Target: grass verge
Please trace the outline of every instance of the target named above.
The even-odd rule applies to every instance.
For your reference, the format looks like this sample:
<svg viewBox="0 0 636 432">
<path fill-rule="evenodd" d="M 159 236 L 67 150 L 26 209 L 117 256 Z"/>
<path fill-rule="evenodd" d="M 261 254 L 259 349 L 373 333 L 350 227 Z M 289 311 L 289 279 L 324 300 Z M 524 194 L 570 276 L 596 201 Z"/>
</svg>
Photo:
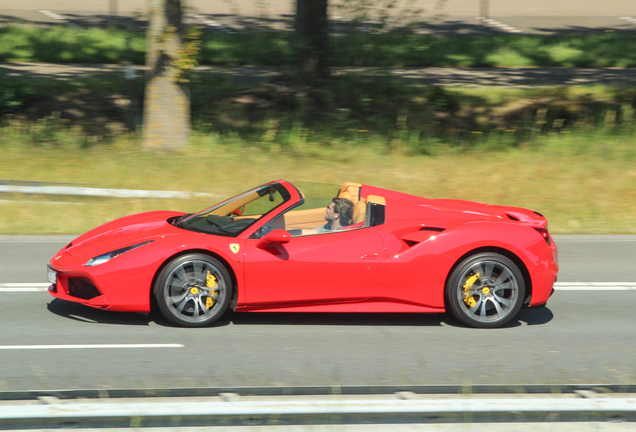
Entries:
<svg viewBox="0 0 636 432">
<path fill-rule="evenodd" d="M 337 66 L 394 67 L 572 67 L 636 67 L 636 40 L 633 35 L 618 33 L 599 34 L 456 36 L 441 37 L 401 31 L 395 31 L 381 34 L 352 32 L 331 37 L 332 65 Z M 0 29 L 0 61 L 68 63 L 119 63 L 127 60 L 143 65 L 145 54 L 145 33 L 128 30 L 93 28 L 87 29 L 60 27 L 46 28 L 22 26 L 7 26 Z M 208 32 L 203 33 L 199 61 L 203 65 L 258 65 L 275 66 L 294 64 L 294 40 L 292 32 L 273 31 L 248 31 L 231 34 Z"/>
<path fill-rule="evenodd" d="M 355 181 L 431 198 L 454 198 L 530 208 L 547 215 L 552 233 L 636 233 L 636 180 L 634 136 L 618 137 L 602 133 L 582 134 L 549 134 L 539 137 L 535 145 L 502 151 L 459 151 L 439 144 L 435 155 L 414 155 L 400 147 L 389 150 L 384 143 L 371 141 L 361 145 L 346 140 L 326 142 L 308 141 L 300 137 L 285 147 L 274 145 L 264 147 L 242 140 L 238 137 L 217 134 L 195 135 L 191 145 L 185 150 L 170 154 L 142 152 L 137 137 L 120 138 L 111 146 L 99 146 L 83 149 L 73 142 L 51 146 L 21 146 L 19 132 L 0 137 L 0 179 L 52 181 L 99 187 L 206 192 L 229 196 L 261 183 L 277 178 L 338 184 L 345 181 Z M 212 204 L 209 199 L 172 200 L 109 199 L 31 196 L 3 196 L 0 202 L 0 234 L 77 234 L 117 217 L 138 212 L 163 209 L 197 211 Z"/>
</svg>

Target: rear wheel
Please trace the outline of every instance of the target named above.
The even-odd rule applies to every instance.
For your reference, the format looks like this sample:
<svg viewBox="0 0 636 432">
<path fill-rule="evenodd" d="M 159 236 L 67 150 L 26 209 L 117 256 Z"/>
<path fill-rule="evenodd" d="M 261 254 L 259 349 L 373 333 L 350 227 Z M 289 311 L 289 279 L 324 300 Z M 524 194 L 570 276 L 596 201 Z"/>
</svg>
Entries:
<svg viewBox="0 0 636 432">
<path fill-rule="evenodd" d="M 208 325 L 219 319 L 227 310 L 230 304 L 232 287 L 230 275 L 223 264 L 212 257 L 202 254 L 190 254 L 178 258 L 169 263 L 160 273 L 154 287 L 154 295 L 161 314 L 174 324 L 187 327 L 200 327 Z"/>
<path fill-rule="evenodd" d="M 516 264 L 505 256 L 495 253 L 480 253 L 464 260 L 454 269 L 447 283 L 446 290 L 447 303 L 454 316 L 464 323 L 474 327 L 491 328 L 500 326 L 511 320 L 521 308 L 525 293 L 525 284 L 521 272 Z"/>
</svg>

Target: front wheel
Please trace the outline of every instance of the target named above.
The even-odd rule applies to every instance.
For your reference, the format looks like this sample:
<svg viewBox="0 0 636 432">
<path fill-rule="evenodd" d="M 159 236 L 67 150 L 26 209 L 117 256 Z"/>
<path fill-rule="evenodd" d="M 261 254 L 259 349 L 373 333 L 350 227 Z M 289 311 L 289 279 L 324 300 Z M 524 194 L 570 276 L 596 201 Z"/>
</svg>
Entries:
<svg viewBox="0 0 636 432">
<path fill-rule="evenodd" d="M 232 286 L 230 275 L 224 265 L 212 257 L 202 254 L 190 254 L 178 258 L 170 262 L 160 273 L 154 287 L 154 295 L 161 314 L 172 323 L 186 327 L 200 327 L 208 325 L 217 320 L 227 311 L 231 300 Z"/>
<path fill-rule="evenodd" d="M 452 272 L 446 287 L 446 299 L 452 313 L 455 317 L 464 323 L 473 327 L 490 328 L 498 327 L 508 322 L 518 313 L 523 303 L 525 292 L 525 285 L 523 277 L 517 265 L 505 256 L 495 253 L 481 253 L 464 259 Z"/>
</svg>

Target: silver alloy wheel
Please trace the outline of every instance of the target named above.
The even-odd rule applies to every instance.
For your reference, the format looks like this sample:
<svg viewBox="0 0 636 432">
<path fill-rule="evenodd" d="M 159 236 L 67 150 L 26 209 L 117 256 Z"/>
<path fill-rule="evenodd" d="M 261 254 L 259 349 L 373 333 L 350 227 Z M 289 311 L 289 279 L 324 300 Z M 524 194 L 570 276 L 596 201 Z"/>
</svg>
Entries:
<svg viewBox="0 0 636 432">
<path fill-rule="evenodd" d="M 492 323 L 505 320 L 511 312 L 516 312 L 520 294 L 519 282 L 513 271 L 507 266 L 501 262 L 493 260 L 483 260 L 474 263 L 464 270 L 457 282 L 456 293 L 458 302 L 463 312 L 469 319 L 482 323 Z"/>
<path fill-rule="evenodd" d="M 178 265 L 170 272 L 165 280 L 163 292 L 163 300 L 172 315 L 187 323 L 195 324 L 208 321 L 223 308 L 227 294 L 226 280 L 222 273 L 216 266 L 209 262 L 201 260 L 189 260 Z"/>
</svg>

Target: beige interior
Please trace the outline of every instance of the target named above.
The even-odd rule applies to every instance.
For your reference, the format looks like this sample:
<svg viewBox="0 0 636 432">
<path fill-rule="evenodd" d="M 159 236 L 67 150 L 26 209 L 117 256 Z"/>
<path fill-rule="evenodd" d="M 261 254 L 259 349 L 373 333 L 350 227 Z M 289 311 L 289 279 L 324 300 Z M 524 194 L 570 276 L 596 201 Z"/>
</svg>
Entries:
<svg viewBox="0 0 636 432">
<path fill-rule="evenodd" d="M 283 218 L 277 218 L 272 224 L 272 229 L 284 229 L 288 230 L 317 228 L 325 224 L 325 208 L 310 209 L 294 210 L 284 213 Z M 337 197 L 346 198 L 353 202 L 353 218 L 352 225 L 365 221 L 366 217 L 367 203 L 370 202 L 383 205 L 387 204 L 383 197 L 373 195 L 369 195 L 367 199 L 360 197 L 360 193 L 361 183 L 345 182 L 341 187 Z"/>
<path fill-rule="evenodd" d="M 325 208 L 316 208 L 318 209 L 294 210 L 290 211 L 284 214 L 284 228 L 288 230 L 295 229 L 303 229 L 316 228 L 324 224 L 325 224 Z"/>
<path fill-rule="evenodd" d="M 353 224 L 365 221 L 367 204 L 365 199 L 364 198 L 360 198 L 354 205 L 353 210 Z"/>
<path fill-rule="evenodd" d="M 386 206 L 386 201 L 384 197 L 374 195 L 370 195 L 366 198 L 369 203 L 373 203 L 381 205 Z"/>
<path fill-rule="evenodd" d="M 350 200 L 354 204 L 359 200 L 360 194 L 360 189 L 362 185 L 360 183 L 346 182 L 342 184 L 342 185 L 338 194 L 338 198 L 346 198 Z"/>
<path fill-rule="evenodd" d="M 362 185 L 359 183 L 350 182 L 346 182 L 341 185 L 340 191 L 338 195 L 339 198 L 347 198 L 354 204 L 353 209 L 353 213 L 352 224 L 356 224 L 365 220 L 366 210 L 366 200 L 360 197 L 360 189 Z"/>
</svg>

